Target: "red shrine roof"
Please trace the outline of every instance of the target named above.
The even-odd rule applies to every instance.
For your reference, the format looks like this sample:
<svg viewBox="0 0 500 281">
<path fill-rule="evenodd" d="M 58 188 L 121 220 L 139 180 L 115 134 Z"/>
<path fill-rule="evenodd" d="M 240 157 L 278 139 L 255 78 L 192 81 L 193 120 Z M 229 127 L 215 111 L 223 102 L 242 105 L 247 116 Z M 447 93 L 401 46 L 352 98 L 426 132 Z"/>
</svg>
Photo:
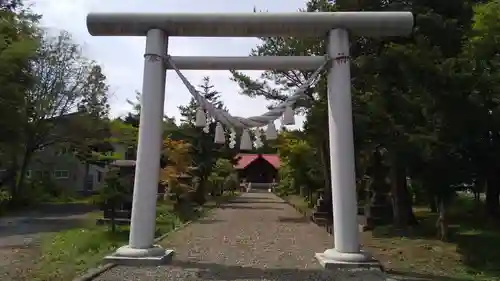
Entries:
<svg viewBox="0 0 500 281">
<path fill-rule="evenodd" d="M 238 163 L 234 166 L 236 170 L 237 169 L 244 169 L 253 162 L 259 158 L 263 158 L 265 160 L 270 164 L 277 169 L 280 167 L 281 162 L 279 156 L 276 154 L 247 154 L 241 153 L 236 156 L 236 158 L 239 158 Z"/>
</svg>

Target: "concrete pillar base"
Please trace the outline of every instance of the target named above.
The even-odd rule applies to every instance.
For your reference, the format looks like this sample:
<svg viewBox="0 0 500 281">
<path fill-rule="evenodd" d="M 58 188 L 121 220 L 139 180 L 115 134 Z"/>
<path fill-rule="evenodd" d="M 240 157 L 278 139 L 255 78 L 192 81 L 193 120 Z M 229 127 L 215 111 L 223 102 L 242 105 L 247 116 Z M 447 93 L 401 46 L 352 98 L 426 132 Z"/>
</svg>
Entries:
<svg viewBox="0 0 500 281">
<path fill-rule="evenodd" d="M 382 271 L 382 267 L 380 263 L 369 254 L 364 252 L 354 253 L 341 253 L 333 249 L 328 249 L 322 253 L 316 253 L 315 256 L 321 265 L 326 269 L 365 269 Z"/>
<path fill-rule="evenodd" d="M 144 249 L 140 249 L 132 248 L 128 245 L 119 248 L 114 254 L 105 257 L 104 260 L 111 263 L 122 265 L 143 266 L 160 265 L 169 263 L 172 259 L 174 255 L 174 250 L 167 250 L 158 245 L 154 245 L 152 248 Z"/>
<path fill-rule="evenodd" d="M 318 253 L 314 256 L 324 268 L 334 274 L 335 276 L 334 280 L 352 281 L 384 281 L 388 280 L 389 276 L 383 272 L 381 264 L 370 255 L 364 252 L 356 253 L 342 253 L 338 252 L 334 249 L 329 249 L 322 253 Z"/>
</svg>

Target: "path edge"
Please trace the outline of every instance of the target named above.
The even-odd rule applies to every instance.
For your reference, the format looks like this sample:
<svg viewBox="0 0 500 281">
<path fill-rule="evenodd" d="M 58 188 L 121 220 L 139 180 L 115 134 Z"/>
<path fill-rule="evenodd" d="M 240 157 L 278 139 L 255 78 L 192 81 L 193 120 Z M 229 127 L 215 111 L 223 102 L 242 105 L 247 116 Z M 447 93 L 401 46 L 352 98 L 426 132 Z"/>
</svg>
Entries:
<svg viewBox="0 0 500 281">
<path fill-rule="evenodd" d="M 295 210 L 304 217 L 305 217 L 313 224 L 317 227 L 321 229 L 327 233 L 330 237 L 333 237 L 333 234 L 328 232 L 325 228 L 317 224 L 312 217 L 305 213 L 293 203 L 274 192 L 273 193 L 273 194 L 285 203 L 292 207 Z"/>
<path fill-rule="evenodd" d="M 333 233 L 329 233 L 325 228 L 319 225 L 313 220 L 312 216 L 310 216 L 306 214 L 301 210 L 297 207 L 293 203 L 279 195 L 273 192 L 274 196 L 275 195 L 281 200 L 292 207 L 299 213 L 304 217 L 307 217 L 311 223 L 320 228 L 324 231 L 331 237 L 333 238 Z M 384 272 L 390 276 L 390 270 L 387 269 L 384 264 L 380 263 L 380 268 L 382 272 Z M 390 277 L 386 280 L 389 281 L 399 281 L 395 279 L 391 279 L 391 277 Z"/>
<path fill-rule="evenodd" d="M 96 267 L 88 269 L 85 273 L 73 279 L 72 281 L 90 281 L 94 279 L 105 272 L 119 265 L 118 264 L 112 263 L 107 263 Z M 194 220 L 191 220 L 184 223 L 154 239 L 154 242 L 157 243 L 161 241 L 170 235 L 188 226 L 192 223 L 198 221 L 196 220 L 201 218 L 201 217 Z M 215 208 L 210 208 L 207 212 L 203 217 L 204 217 L 211 213 L 217 209 L 223 204 L 228 202 L 233 199 L 240 196 L 242 193 L 237 193 L 233 195 L 220 201 L 215 203 Z M 278 197 L 283 200 L 279 195 Z"/>
</svg>

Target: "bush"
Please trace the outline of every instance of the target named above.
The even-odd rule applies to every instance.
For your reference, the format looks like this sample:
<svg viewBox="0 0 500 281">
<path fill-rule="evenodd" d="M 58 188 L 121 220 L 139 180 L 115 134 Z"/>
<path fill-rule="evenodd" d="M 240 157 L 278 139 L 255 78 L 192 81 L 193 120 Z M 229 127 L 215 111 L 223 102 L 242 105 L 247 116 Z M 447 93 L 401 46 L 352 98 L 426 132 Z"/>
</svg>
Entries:
<svg viewBox="0 0 500 281">
<path fill-rule="evenodd" d="M 236 173 L 233 173 L 231 174 L 225 178 L 224 183 L 224 190 L 235 191 L 237 191 L 239 187 L 239 182 L 238 177 Z"/>
<path fill-rule="evenodd" d="M 103 203 L 107 201 L 111 201 L 118 202 L 126 200 L 132 193 L 132 187 L 133 189 L 132 181 L 128 178 L 132 175 L 126 175 L 122 174 L 120 169 L 112 167 L 107 173 L 105 179 L 99 195 L 100 203 Z"/>
<path fill-rule="evenodd" d="M 319 161 L 317 161 L 317 152 L 314 146 L 307 141 L 302 139 L 291 133 L 283 133 L 280 137 L 278 149 L 278 153 L 282 163 L 279 172 L 280 182 L 275 191 L 279 196 L 296 195 L 308 196 L 308 200 L 312 201 L 312 193 L 316 192 L 318 188 L 323 186 L 323 179 L 322 170 Z"/>
<path fill-rule="evenodd" d="M 0 190 L 0 214 L 4 213 L 7 209 L 9 203 L 12 198 L 10 194 L 7 190 L 1 189 Z"/>
<path fill-rule="evenodd" d="M 33 180 L 31 181 L 26 181 L 24 185 L 20 189 L 15 199 L 15 207 L 25 207 L 35 205 L 39 203 L 49 201 L 53 197 L 54 197 L 49 188 L 43 184 L 40 180 Z"/>
<path fill-rule="evenodd" d="M 32 179 L 27 179 L 20 192 L 18 200 L 21 205 L 28 206 L 35 205 L 42 202 L 62 202 L 71 201 L 71 198 L 75 195 L 72 188 L 65 188 L 56 184 L 49 175 L 45 174 L 41 175 L 35 175 Z"/>
<path fill-rule="evenodd" d="M 168 191 L 169 193 L 174 195 L 174 199 L 177 201 L 187 198 L 189 193 L 194 191 L 194 188 L 188 184 L 180 182 L 177 180 L 172 180 L 168 185 Z"/>
<path fill-rule="evenodd" d="M 221 158 L 222 159 L 218 159 L 208 179 L 211 187 L 212 194 L 222 195 L 224 190 L 237 190 L 239 183 L 237 175 L 235 170 L 230 160 Z"/>
<path fill-rule="evenodd" d="M 112 211 L 111 220 L 111 228 L 112 232 L 116 232 L 116 224 L 114 214 L 114 210 L 120 205 L 124 203 L 129 199 L 132 192 L 133 185 L 132 184 L 131 177 L 134 177 L 130 174 L 124 173 L 123 174 L 121 169 L 113 167 L 106 174 L 105 181 L 101 189 L 96 201 L 103 206 L 110 209 Z"/>
<path fill-rule="evenodd" d="M 284 161 L 283 160 L 283 164 L 279 171 L 279 175 L 280 179 L 279 183 L 275 190 L 276 194 L 279 196 L 286 196 L 297 193 L 296 192 L 296 183 L 294 175 L 293 177 L 293 172 L 288 162 Z"/>
</svg>

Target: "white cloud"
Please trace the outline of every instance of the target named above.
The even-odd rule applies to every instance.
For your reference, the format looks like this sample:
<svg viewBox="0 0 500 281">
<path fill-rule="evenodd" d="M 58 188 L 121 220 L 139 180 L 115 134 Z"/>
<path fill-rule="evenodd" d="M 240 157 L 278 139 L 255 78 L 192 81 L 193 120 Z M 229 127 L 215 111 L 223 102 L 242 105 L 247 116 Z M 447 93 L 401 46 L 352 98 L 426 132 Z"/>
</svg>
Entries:
<svg viewBox="0 0 500 281">
<path fill-rule="evenodd" d="M 87 57 L 100 63 L 109 81 L 113 95 L 111 100 L 112 106 L 112 115 L 119 116 L 130 110 L 130 106 L 126 103 L 126 99 L 134 99 L 136 90 L 140 91 L 142 87 L 143 57 L 145 39 L 141 37 L 91 37 L 86 28 L 86 15 L 90 12 L 244 12 L 250 12 L 254 8 L 276 12 L 286 12 L 295 11 L 304 6 L 305 0 L 277 0 L 269 1 L 261 0 L 245 1 L 223 0 L 204 1 L 198 0 L 96 0 L 32 0 L 34 11 L 42 15 L 42 25 L 55 32 L 66 30 L 74 36 L 75 41 L 82 45 Z M 171 38 L 169 42 L 169 54 L 174 55 L 215 56 L 248 55 L 250 51 L 259 41 L 254 38 Z M 244 117 L 261 114 L 266 111 L 266 106 L 270 103 L 260 98 L 252 99 L 238 94 L 239 87 L 229 79 L 230 75 L 229 71 L 185 71 L 187 78 L 196 85 L 200 83 L 203 76 L 210 76 L 215 88 L 222 93 L 224 102 L 232 114 Z M 190 95 L 176 75 L 169 71 L 167 75 L 167 80 L 165 104 L 165 113 L 170 116 L 174 116 L 179 119 L 178 106 L 188 103 Z M 247 72 L 253 76 L 257 76 L 260 72 Z M 298 121 L 302 122 L 303 118 L 298 117 Z"/>
</svg>

